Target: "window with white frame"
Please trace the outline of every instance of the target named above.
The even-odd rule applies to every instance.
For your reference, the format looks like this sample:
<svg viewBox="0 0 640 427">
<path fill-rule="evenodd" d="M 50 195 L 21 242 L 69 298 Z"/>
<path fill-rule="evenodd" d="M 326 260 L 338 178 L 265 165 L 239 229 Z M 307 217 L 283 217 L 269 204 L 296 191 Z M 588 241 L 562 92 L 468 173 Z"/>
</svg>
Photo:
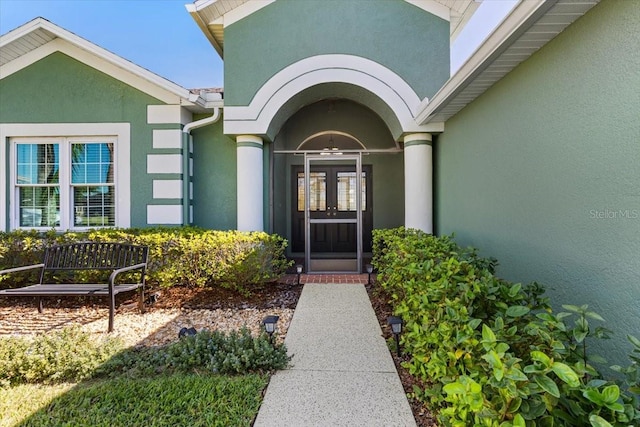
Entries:
<svg viewBox="0 0 640 427">
<path fill-rule="evenodd" d="M 115 178 L 116 174 L 115 137 L 105 138 L 75 137 L 71 138 L 12 138 L 13 156 L 14 214 L 13 223 L 16 228 L 42 228 L 71 229 L 116 226 L 116 195 Z"/>
</svg>

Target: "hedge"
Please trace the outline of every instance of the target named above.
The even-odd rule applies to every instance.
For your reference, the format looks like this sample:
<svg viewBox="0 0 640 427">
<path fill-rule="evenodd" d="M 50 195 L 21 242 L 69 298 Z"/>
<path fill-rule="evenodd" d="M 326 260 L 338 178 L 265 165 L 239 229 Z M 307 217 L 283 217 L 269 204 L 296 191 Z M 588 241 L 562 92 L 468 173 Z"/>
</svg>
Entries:
<svg viewBox="0 0 640 427">
<path fill-rule="evenodd" d="M 290 264 L 285 257 L 287 241 L 279 236 L 260 232 L 217 231 L 188 227 L 174 228 L 103 229 L 80 232 L 57 233 L 53 231 L 43 233 L 32 231 L 0 232 L 0 269 L 32 264 L 41 262 L 43 249 L 49 245 L 89 241 L 108 242 L 112 241 L 150 246 L 147 281 L 150 286 L 164 288 L 178 285 L 199 286 L 220 286 L 248 293 L 253 285 L 274 281 L 284 273 Z M 27 275 L 0 276 L 0 288 L 19 286 L 34 278 Z"/>
<path fill-rule="evenodd" d="M 432 386 L 414 390 L 414 397 L 429 403 L 443 426 L 621 426 L 638 425 L 640 414 L 638 403 L 640 350 L 640 341 L 630 335 L 629 340 L 634 348 L 629 367 L 612 367 L 625 376 L 625 381 L 616 382 L 605 378 L 592 364 L 597 358 L 587 352 L 587 337 L 607 338 L 609 331 L 601 327 L 593 328 L 589 322 L 604 320 L 585 306 L 564 305 L 566 312 L 554 314 L 544 293 L 544 287 L 536 283 L 525 285 L 511 283 L 494 276 L 496 260 L 481 258 L 473 248 L 461 248 L 449 236 L 437 237 L 415 230 L 398 229 L 374 230 L 374 264 L 378 272 L 378 281 L 391 300 L 395 314 L 402 317 L 405 323 L 401 344 L 411 358 L 404 364 L 411 374 Z"/>
</svg>

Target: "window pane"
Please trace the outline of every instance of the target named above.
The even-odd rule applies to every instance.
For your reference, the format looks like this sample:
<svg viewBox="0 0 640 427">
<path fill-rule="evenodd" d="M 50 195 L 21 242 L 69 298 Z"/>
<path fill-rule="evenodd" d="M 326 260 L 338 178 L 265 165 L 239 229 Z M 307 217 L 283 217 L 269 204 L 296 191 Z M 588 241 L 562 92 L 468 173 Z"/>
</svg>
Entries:
<svg viewBox="0 0 640 427">
<path fill-rule="evenodd" d="M 356 172 L 337 172 L 338 210 L 341 211 L 356 211 L 357 208 L 356 203 Z M 366 211 L 366 173 L 362 171 L 361 191 L 362 195 L 361 204 L 362 202 L 361 209 Z"/>
<path fill-rule="evenodd" d="M 73 186 L 74 226 L 87 227 L 115 226 L 115 192 L 113 186 Z"/>
<path fill-rule="evenodd" d="M 19 222 L 21 227 L 55 227 L 60 225 L 60 211 L 59 188 L 54 186 L 48 187 L 41 187 L 30 186 L 19 188 L 19 205 L 20 215 Z"/>
<path fill-rule="evenodd" d="M 19 184 L 54 184 L 59 182 L 59 144 L 17 144 L 17 173 L 16 182 Z"/>
<path fill-rule="evenodd" d="M 100 184 L 113 183 L 114 172 L 113 153 L 113 143 L 75 143 L 71 145 L 72 169 L 72 184 Z"/>
<path fill-rule="evenodd" d="M 326 172 L 310 172 L 310 211 L 326 211 Z M 304 173 L 298 173 L 297 183 L 298 205 L 298 211 L 304 211 L 305 207 L 304 180 Z"/>
</svg>

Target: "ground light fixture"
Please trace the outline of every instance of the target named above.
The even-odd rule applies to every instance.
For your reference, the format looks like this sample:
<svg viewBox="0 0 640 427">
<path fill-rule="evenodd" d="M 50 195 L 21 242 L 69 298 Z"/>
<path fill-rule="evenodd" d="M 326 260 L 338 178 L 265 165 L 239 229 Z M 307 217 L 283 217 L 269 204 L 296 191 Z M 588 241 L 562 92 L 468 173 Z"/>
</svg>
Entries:
<svg viewBox="0 0 640 427">
<path fill-rule="evenodd" d="M 272 337 L 275 331 L 277 322 L 278 322 L 279 318 L 279 316 L 271 315 L 266 317 L 262 320 L 262 324 L 266 333 L 269 335 L 269 339 L 272 343 Z"/>
<path fill-rule="evenodd" d="M 301 264 L 297 264 L 296 266 L 297 280 L 297 285 L 300 285 L 300 277 L 303 271 L 303 267 Z"/>
<path fill-rule="evenodd" d="M 402 318 L 394 316 L 389 316 L 387 322 L 391 327 L 392 332 L 395 338 L 397 351 L 397 356 L 401 358 L 401 354 L 399 340 L 399 336 L 402 331 L 403 322 Z"/>
<path fill-rule="evenodd" d="M 368 275 L 368 283 L 366 284 L 370 285 L 372 284 L 371 277 L 371 276 L 373 272 L 373 266 L 370 264 L 366 264 L 365 268 Z"/>
</svg>

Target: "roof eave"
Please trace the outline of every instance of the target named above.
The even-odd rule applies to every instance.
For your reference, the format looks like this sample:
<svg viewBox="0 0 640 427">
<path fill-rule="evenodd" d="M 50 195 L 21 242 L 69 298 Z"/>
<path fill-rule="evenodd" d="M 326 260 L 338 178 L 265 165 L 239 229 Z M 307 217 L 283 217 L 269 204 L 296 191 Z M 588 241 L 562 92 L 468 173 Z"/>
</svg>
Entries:
<svg viewBox="0 0 640 427">
<path fill-rule="evenodd" d="M 223 58 L 223 49 L 221 44 L 214 36 L 209 29 L 207 23 L 203 19 L 199 12 L 202 7 L 195 4 L 186 4 L 185 6 L 188 12 L 194 20 L 207 39 L 209 41 L 221 58 Z"/>
<path fill-rule="evenodd" d="M 416 122 L 421 125 L 434 121 L 446 121 L 455 114 L 478 97 L 522 62 L 551 40 L 580 16 L 596 4 L 600 0 L 586 0 L 580 3 L 561 0 L 542 0 L 540 1 L 521 1 L 457 71 L 430 100 L 425 99 L 419 108 L 416 117 Z M 570 20 L 548 39 L 541 41 L 539 45 L 516 63 L 508 68 L 503 68 L 499 74 L 493 73 L 492 83 L 485 83 L 459 99 L 455 99 L 468 87 L 504 53 L 555 6 L 561 3 L 565 6 L 579 8 L 572 14 L 564 14 L 575 19 Z M 458 104 L 447 112 L 442 112 L 454 101 Z"/>
</svg>

